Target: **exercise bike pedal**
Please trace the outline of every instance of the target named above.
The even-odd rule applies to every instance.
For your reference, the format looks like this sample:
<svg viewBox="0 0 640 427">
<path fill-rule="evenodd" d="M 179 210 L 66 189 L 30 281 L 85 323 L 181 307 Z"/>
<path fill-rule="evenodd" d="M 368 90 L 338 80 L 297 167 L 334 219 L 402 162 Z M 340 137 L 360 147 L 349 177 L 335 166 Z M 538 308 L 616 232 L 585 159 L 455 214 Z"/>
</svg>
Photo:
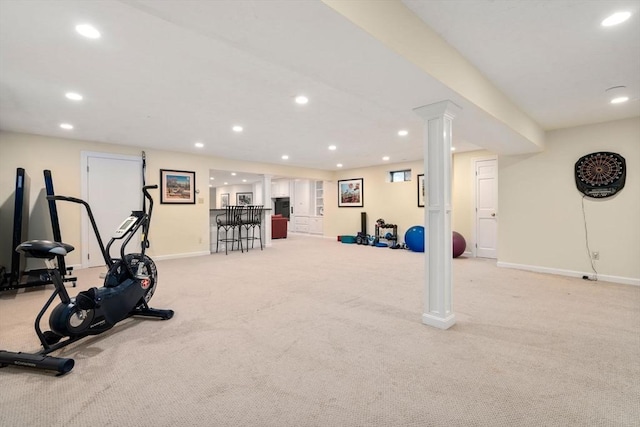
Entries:
<svg viewBox="0 0 640 427">
<path fill-rule="evenodd" d="M 57 343 L 64 337 L 52 331 L 44 331 L 43 334 L 45 341 L 48 345 L 52 345 Z"/>
<path fill-rule="evenodd" d="M 79 308 L 83 310 L 89 310 L 94 309 L 100 307 L 99 301 L 101 299 L 97 297 L 97 288 L 90 288 L 89 290 L 80 292 L 76 297 L 76 303 Z"/>
</svg>

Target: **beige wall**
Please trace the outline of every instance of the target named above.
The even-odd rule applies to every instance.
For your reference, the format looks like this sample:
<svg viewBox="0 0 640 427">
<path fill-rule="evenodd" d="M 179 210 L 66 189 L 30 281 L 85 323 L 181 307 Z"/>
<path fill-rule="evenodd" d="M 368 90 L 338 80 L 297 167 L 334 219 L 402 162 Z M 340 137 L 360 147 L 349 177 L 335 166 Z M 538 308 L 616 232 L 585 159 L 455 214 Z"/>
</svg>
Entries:
<svg viewBox="0 0 640 427">
<path fill-rule="evenodd" d="M 237 161 L 202 155 L 156 150 L 146 148 L 98 143 L 7 132 L 0 132 L 0 231 L 3 242 L 0 246 L 0 265 L 9 266 L 11 255 L 10 245 L 13 216 L 12 196 L 15 186 L 16 167 L 24 167 L 31 178 L 30 195 L 31 212 L 28 239 L 52 238 L 48 209 L 44 196 L 43 169 L 51 169 L 56 194 L 81 197 L 81 152 L 86 151 L 132 155 L 140 155 L 143 149 L 147 156 L 147 184 L 158 184 L 160 168 L 196 171 L 196 186 L 199 191 L 197 204 L 187 206 L 161 205 L 157 196 L 150 233 L 151 245 L 149 252 L 150 256 L 182 256 L 192 254 L 208 253 L 210 236 L 209 229 L 209 211 L 210 207 L 209 174 L 210 169 L 318 179 L 332 179 L 332 172 L 309 169 Z M 78 205 L 58 203 L 62 238 L 77 249 L 68 256 L 68 264 L 80 265 L 81 243 L 81 211 Z"/>
<path fill-rule="evenodd" d="M 423 173 L 423 161 L 416 162 L 389 164 L 381 166 L 341 171 L 336 174 L 336 178 L 333 182 L 325 183 L 325 211 L 324 234 L 328 236 L 347 235 L 355 235 L 360 229 L 360 213 L 364 211 L 367 215 L 367 232 L 373 235 L 375 222 L 378 218 L 382 218 L 388 223 L 397 224 L 399 236 L 403 242 L 404 233 L 410 226 L 424 224 L 424 208 L 417 208 L 417 174 Z M 363 208 L 346 207 L 338 208 L 337 180 L 363 178 Z M 388 182 L 389 171 L 412 169 L 412 180 L 408 182 L 400 182 L 394 183 Z"/>
<path fill-rule="evenodd" d="M 141 155 L 141 148 L 87 142 L 11 133 L 1 133 L 0 138 L 0 147 L 2 159 L 2 169 L 0 177 L 0 201 L 9 200 L 14 188 L 16 167 L 24 167 L 31 178 L 30 195 L 31 215 L 28 235 L 30 239 L 52 238 L 47 207 L 42 189 L 44 185 L 42 170 L 51 169 L 56 194 L 81 197 L 81 151 L 88 151 L 129 155 Z M 210 164 L 200 156 L 146 149 L 147 159 L 147 184 L 158 184 L 160 168 L 196 171 L 196 188 L 201 191 L 195 197 L 203 202 L 187 206 L 160 205 L 158 189 L 152 192 L 155 202 L 150 236 L 151 246 L 149 252 L 151 256 L 208 252 L 209 230 L 208 224 L 209 212 L 209 202 L 208 179 Z M 68 256 L 69 264 L 80 264 L 81 244 L 81 206 L 67 203 L 58 203 L 61 233 L 64 241 L 75 246 L 76 250 Z M 12 223 L 13 212 L 2 208 L 2 224 Z M 2 264 L 7 265 L 9 257 L 9 245 L 1 245 Z M 181 226 L 177 228 L 178 214 Z"/>
<path fill-rule="evenodd" d="M 574 186 L 573 165 L 579 157 L 590 152 L 607 150 L 621 153 L 627 160 L 627 183 L 625 189 L 614 198 L 599 201 L 585 200 L 591 249 L 601 253 L 595 267 L 601 275 L 640 280 L 640 129 L 640 118 L 631 119 L 548 132 L 546 150 L 539 154 L 499 157 L 499 193 L 498 260 L 502 263 L 588 273 L 591 267 L 586 253 L 580 194 Z M 423 173 L 423 162 L 419 161 L 332 172 L 226 160 L 218 158 L 146 149 L 148 161 L 148 183 L 155 183 L 161 167 L 197 171 L 197 183 L 203 203 L 184 210 L 185 206 L 158 205 L 151 232 L 153 257 L 207 252 L 209 247 L 209 206 L 216 203 L 209 200 L 208 169 L 228 170 L 324 180 L 324 235 L 330 237 L 360 231 L 360 211 L 368 214 L 367 232 L 373 233 L 375 220 L 379 218 L 398 224 L 401 241 L 410 226 L 424 223 L 424 208 L 417 208 L 417 174 Z M 56 193 L 80 196 L 80 154 L 82 150 L 134 155 L 140 155 L 141 148 L 0 132 L 0 221 L 3 240 L 9 238 L 13 206 L 8 206 L 14 184 L 16 167 L 25 167 L 32 178 L 30 238 L 41 238 L 48 218 L 46 204 L 41 200 L 42 170 L 47 168 L 53 171 Z M 455 154 L 453 160 L 452 227 L 466 238 L 468 245 L 473 244 L 474 193 L 473 159 L 491 156 L 487 150 Z M 364 177 L 364 208 L 337 208 L 337 180 Z M 75 245 L 80 245 L 80 211 L 77 207 L 59 204 L 63 239 Z M 412 169 L 412 182 L 388 183 L 388 171 Z M 8 266 L 9 246 L 0 244 L 0 264 Z M 188 220 L 184 229 L 177 231 L 174 223 L 187 211 Z M 70 256 L 70 264 L 79 264 L 79 249 Z M 45 230 L 50 237 L 50 226 L 46 225 Z"/>
<path fill-rule="evenodd" d="M 375 221 L 380 217 L 399 226 L 398 230 L 401 242 L 404 241 L 404 234 L 412 225 L 424 225 L 424 207 L 417 207 L 417 175 L 424 173 L 423 161 L 398 163 L 366 168 L 342 171 L 336 175 L 336 181 L 325 184 L 325 235 L 332 236 L 347 234 L 352 235 L 360 230 L 360 212 L 367 212 L 367 232 L 373 235 Z M 462 234 L 465 238 L 468 245 L 472 244 L 474 221 L 473 211 L 474 207 L 474 185 L 473 160 L 494 156 L 490 152 L 483 150 L 453 154 L 452 200 L 452 229 Z M 364 178 L 364 208 L 337 208 L 337 179 Z M 412 180 L 408 182 L 392 183 L 388 182 L 389 171 L 412 169 Z"/>
<path fill-rule="evenodd" d="M 573 170 L 575 162 L 582 156 L 597 151 L 613 151 L 625 157 L 627 165 L 626 187 L 614 197 L 602 200 L 584 199 L 591 251 L 600 251 L 600 260 L 594 263 L 599 274 L 617 277 L 640 279 L 640 118 L 623 120 L 548 132 L 545 152 L 532 155 L 499 157 L 499 262 L 583 272 L 591 272 L 591 267 L 585 244 L 585 234 L 580 192 L 576 188 Z"/>
</svg>

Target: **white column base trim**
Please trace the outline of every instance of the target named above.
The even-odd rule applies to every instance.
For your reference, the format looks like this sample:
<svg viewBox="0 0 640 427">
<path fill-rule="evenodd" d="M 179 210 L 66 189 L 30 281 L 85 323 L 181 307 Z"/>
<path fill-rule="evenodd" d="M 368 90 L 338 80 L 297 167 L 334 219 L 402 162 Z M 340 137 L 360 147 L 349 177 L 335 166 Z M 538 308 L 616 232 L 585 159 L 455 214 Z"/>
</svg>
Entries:
<svg viewBox="0 0 640 427">
<path fill-rule="evenodd" d="M 498 261 L 496 266 L 504 268 L 510 268 L 535 272 L 582 278 L 583 276 L 594 277 L 594 272 L 583 272 L 546 267 L 511 263 L 502 262 Z M 640 286 L 640 279 L 636 278 L 632 278 L 599 274 L 597 276 L 599 281 L 602 281 L 629 285 Z"/>
<path fill-rule="evenodd" d="M 422 318 L 422 323 L 426 325 L 434 327 L 445 330 L 453 326 L 456 322 L 455 318 L 455 314 L 452 314 L 445 318 L 440 317 L 432 315 L 427 313 L 423 313 Z"/>
</svg>

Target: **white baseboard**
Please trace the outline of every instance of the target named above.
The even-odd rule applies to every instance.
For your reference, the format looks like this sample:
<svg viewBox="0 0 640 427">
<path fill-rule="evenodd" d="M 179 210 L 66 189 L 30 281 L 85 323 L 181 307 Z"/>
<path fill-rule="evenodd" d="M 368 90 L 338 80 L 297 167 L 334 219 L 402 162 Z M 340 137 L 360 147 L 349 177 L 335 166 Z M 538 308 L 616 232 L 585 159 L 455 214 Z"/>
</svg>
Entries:
<svg viewBox="0 0 640 427">
<path fill-rule="evenodd" d="M 313 237 L 320 238 L 324 238 L 329 237 L 322 234 L 305 232 L 302 232 L 288 231 L 288 234 L 296 235 L 301 236 Z"/>
<path fill-rule="evenodd" d="M 187 258 L 199 256 L 209 255 L 212 253 L 209 251 L 199 251 L 201 252 L 182 253 L 166 255 L 157 256 L 153 256 L 152 259 L 157 261 L 161 260 L 176 259 L 183 258 Z"/>
<path fill-rule="evenodd" d="M 510 263 L 502 262 L 498 261 L 496 266 L 504 268 L 510 268 L 535 272 L 582 278 L 584 276 L 592 277 L 595 273 L 591 272 L 583 272 L 568 270 L 545 267 Z M 609 282 L 638 286 L 640 286 L 640 279 L 598 274 L 598 280 Z"/>
</svg>

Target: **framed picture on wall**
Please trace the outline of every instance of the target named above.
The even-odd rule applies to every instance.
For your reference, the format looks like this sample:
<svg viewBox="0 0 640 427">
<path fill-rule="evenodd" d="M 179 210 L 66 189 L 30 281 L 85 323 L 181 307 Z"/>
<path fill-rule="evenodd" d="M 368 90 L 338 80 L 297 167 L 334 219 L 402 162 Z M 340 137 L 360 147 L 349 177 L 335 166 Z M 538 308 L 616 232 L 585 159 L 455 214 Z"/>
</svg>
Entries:
<svg viewBox="0 0 640 427">
<path fill-rule="evenodd" d="M 222 193 L 220 199 L 220 207 L 222 208 L 226 208 L 228 205 L 229 207 L 229 193 Z"/>
<path fill-rule="evenodd" d="M 236 205 L 239 206 L 243 206 L 252 205 L 253 203 L 253 193 L 251 192 L 239 192 L 241 193 L 236 193 Z"/>
<path fill-rule="evenodd" d="M 363 178 L 357 178 L 359 179 L 339 180 L 338 183 L 338 207 L 363 207 Z"/>
<path fill-rule="evenodd" d="M 418 199 L 417 197 L 418 203 L 418 207 L 424 207 L 425 205 L 425 179 L 424 174 L 418 174 L 417 177 L 417 191 Z"/>
<path fill-rule="evenodd" d="M 191 171 L 184 171 L 160 169 L 160 202 L 163 204 L 195 204 L 195 172 Z"/>
</svg>

